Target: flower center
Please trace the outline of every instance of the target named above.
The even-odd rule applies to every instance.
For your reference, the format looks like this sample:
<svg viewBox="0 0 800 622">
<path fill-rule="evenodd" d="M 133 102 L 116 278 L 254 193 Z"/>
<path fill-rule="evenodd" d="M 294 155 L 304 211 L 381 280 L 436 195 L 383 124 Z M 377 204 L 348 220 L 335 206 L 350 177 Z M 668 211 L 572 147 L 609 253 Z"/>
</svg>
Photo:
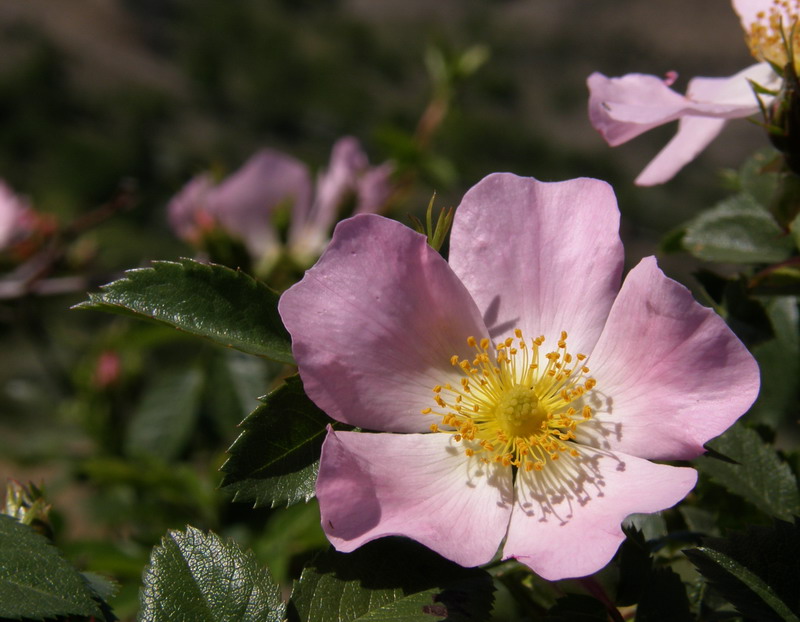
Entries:
<svg viewBox="0 0 800 622">
<path fill-rule="evenodd" d="M 750 24 L 749 29 L 745 34 L 747 43 L 752 55 L 757 59 L 769 62 L 778 67 L 782 70 L 790 61 L 796 66 L 800 60 L 800 31 L 797 27 L 798 19 L 800 15 L 800 0 L 773 0 L 772 6 L 766 11 L 759 11 L 754 22 Z"/>
<path fill-rule="evenodd" d="M 575 434 L 576 426 L 592 418 L 592 409 L 584 402 L 596 384 L 585 364 L 587 358 L 584 354 L 571 355 L 566 348 L 567 332 L 562 332 L 555 350 L 542 354 L 543 336 L 527 341 L 518 328 L 513 338 L 493 344 L 486 338 L 478 343 L 474 337 L 468 337 L 467 344 L 476 351 L 472 360 L 452 356 L 451 364 L 459 369 L 462 376 L 458 385 L 437 385 L 433 389 L 436 408 L 425 408 L 421 413 L 441 416 L 441 424 L 431 424 L 431 431 L 451 434 L 456 442 L 462 443 L 467 456 L 476 456 L 485 463 L 495 462 L 528 470 L 542 470 L 549 461 L 556 461 L 563 452 L 578 456 Z"/>
</svg>

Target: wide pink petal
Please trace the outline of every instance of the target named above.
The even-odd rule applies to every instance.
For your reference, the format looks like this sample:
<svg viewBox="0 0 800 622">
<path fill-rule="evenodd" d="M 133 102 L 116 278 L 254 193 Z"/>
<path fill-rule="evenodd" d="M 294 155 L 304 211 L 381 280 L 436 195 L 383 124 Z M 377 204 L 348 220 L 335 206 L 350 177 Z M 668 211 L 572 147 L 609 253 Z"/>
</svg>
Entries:
<svg viewBox="0 0 800 622">
<path fill-rule="evenodd" d="M 573 352 L 590 350 L 598 337 L 619 287 L 623 256 L 623 248 L 618 234 L 619 213 L 612 189 L 604 181 L 581 179 L 555 183 L 546 183 L 509 174 L 493 174 L 483 179 L 466 194 L 456 212 L 451 236 L 450 263 L 477 303 L 493 337 L 499 338 L 519 327 L 529 337 L 545 335 L 547 343 L 555 343 L 562 330 L 569 333 L 568 345 Z"/>
<path fill-rule="evenodd" d="M 583 449 L 578 459 L 565 455 L 557 462 L 551 462 L 541 471 L 519 472 L 515 488 L 517 498 L 504 547 L 504 558 L 514 557 L 545 579 L 552 580 L 585 576 L 600 570 L 611 560 L 624 538 L 620 523 L 630 514 L 656 512 L 673 506 L 686 496 L 696 483 L 697 475 L 693 469 L 661 465 L 623 454 L 611 454 Z"/>
<path fill-rule="evenodd" d="M 462 449 L 452 445 L 449 434 L 369 434 L 329 430 L 323 449 L 316 489 L 320 505 L 322 526 L 328 538 L 337 550 L 349 552 L 372 540 L 389 535 L 408 536 L 447 558 L 464 566 L 473 566 L 489 562 L 505 535 L 512 504 L 511 471 L 502 467 L 488 468 L 466 458 Z"/>
<path fill-rule="evenodd" d="M 462 357 L 474 355 L 465 342 L 470 335 L 479 339 L 487 334 L 479 312 L 468 293 L 442 257 L 428 246 L 425 237 L 394 221 L 375 215 L 358 215 L 339 224 L 324 255 L 305 277 L 282 296 L 279 307 L 284 322 L 292 336 L 294 353 L 307 395 L 333 418 L 368 429 L 402 432 L 421 432 L 437 421 L 434 416 L 420 414 L 422 408 L 434 406 L 432 387 L 449 382 L 458 383 L 460 377 L 449 362 L 454 353 Z"/>
<path fill-rule="evenodd" d="M 285 205 L 293 210 L 293 220 L 308 212 L 311 196 L 311 183 L 309 171 L 303 163 L 283 153 L 265 148 L 256 153 L 237 171 L 226 179 L 209 194 L 208 203 L 216 219 L 230 232 L 240 237 L 252 255 L 259 257 L 271 249 L 278 242 L 272 222 L 272 213 L 277 206 Z"/>
<path fill-rule="evenodd" d="M 638 176 L 634 184 L 641 186 L 650 186 L 660 184 L 669 180 L 688 163 L 697 157 L 701 151 L 717 137 L 727 121 L 722 119 L 686 116 L 680 119 L 678 132 Z"/>
<path fill-rule="evenodd" d="M 603 400 L 595 404 L 597 413 L 594 421 L 578 427 L 578 440 L 645 458 L 662 459 L 690 459 L 704 452 L 703 444 L 723 432 L 748 409 L 759 393 L 759 372 L 756 361 L 716 312 L 697 303 L 686 288 L 665 276 L 658 267 L 653 257 L 642 260 L 627 276 L 602 335 L 589 359 L 589 366 L 597 382 L 596 392 Z"/>
</svg>

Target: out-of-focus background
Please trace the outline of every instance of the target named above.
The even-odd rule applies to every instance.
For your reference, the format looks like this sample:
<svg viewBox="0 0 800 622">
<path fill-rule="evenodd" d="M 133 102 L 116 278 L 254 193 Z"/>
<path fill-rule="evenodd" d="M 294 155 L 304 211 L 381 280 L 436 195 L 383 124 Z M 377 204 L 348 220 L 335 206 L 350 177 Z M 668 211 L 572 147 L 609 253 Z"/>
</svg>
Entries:
<svg viewBox="0 0 800 622">
<path fill-rule="evenodd" d="M 728 0 L 558 0 L 385 0 L 69 0 L 0 0 L 0 178 L 64 228 L 124 197 L 126 207 L 98 225 L 84 228 L 58 263 L 59 274 L 79 275 L 83 281 L 65 294 L 0 299 L 0 476 L 44 482 L 55 505 L 56 539 L 75 562 L 113 575 L 123 583 L 117 613 L 134 612 L 139 573 L 151 546 L 167 528 L 193 524 L 240 536 L 273 566 L 297 563 L 259 534 L 317 520 L 302 509 L 276 526 L 267 511 L 231 505 L 215 493 L 223 450 L 236 434 L 235 425 L 265 391 L 276 370 L 234 353 L 223 353 L 162 328 L 70 309 L 92 288 L 152 259 L 172 259 L 193 254 L 167 227 L 166 203 L 195 174 L 204 170 L 232 172 L 260 147 L 271 147 L 296 156 L 317 170 L 327 163 L 333 142 L 345 134 L 359 138 L 374 164 L 388 160 L 415 172 L 412 189 L 392 211 L 397 219 L 422 211 L 435 190 L 439 206 L 456 206 L 464 191 L 489 172 L 507 171 L 553 181 L 588 175 L 612 182 L 619 198 L 629 264 L 656 251 L 663 235 L 726 193 L 720 169 L 738 166 L 750 152 L 766 144 L 762 129 L 743 121 L 732 123 L 717 142 L 666 186 L 636 189 L 632 180 L 675 130 L 669 126 L 612 150 L 588 124 L 586 77 L 595 70 L 608 74 L 679 72 L 678 91 L 695 75 L 727 76 L 752 63 Z M 413 145 L 415 128 L 435 89 L 430 68 L 471 48 L 489 60 L 451 88 L 449 110 L 423 153 Z M 135 450 L 149 442 L 138 431 L 151 414 L 148 405 L 173 392 L 184 429 L 165 456 L 141 455 Z M 666 256 L 661 264 L 684 281 L 692 267 L 684 256 Z M 196 359 L 200 376 L 169 376 Z M 199 414 L 182 415 L 187 395 Z"/>
</svg>

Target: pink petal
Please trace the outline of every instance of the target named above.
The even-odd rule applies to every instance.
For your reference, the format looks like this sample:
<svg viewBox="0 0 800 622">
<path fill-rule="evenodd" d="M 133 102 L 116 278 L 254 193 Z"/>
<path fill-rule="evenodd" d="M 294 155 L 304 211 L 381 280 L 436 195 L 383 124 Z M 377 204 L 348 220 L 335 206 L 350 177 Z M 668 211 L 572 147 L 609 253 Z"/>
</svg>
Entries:
<svg viewBox="0 0 800 622">
<path fill-rule="evenodd" d="M 236 172 L 227 178 L 211 192 L 208 201 L 213 214 L 224 227 L 241 238 L 252 255 L 259 258 L 277 244 L 277 238 L 270 217 L 275 208 L 283 204 L 293 208 L 293 220 L 308 212 L 311 198 L 311 180 L 307 167 L 297 159 L 273 150 L 265 149 L 256 153 Z"/>
<path fill-rule="evenodd" d="M 452 446 L 449 434 L 401 435 L 329 431 L 323 447 L 316 491 L 320 504 L 322 526 L 328 538 L 337 550 L 349 552 L 372 540 L 389 535 L 408 536 L 447 558 L 464 566 L 473 566 L 488 562 L 492 558 L 504 536 L 511 511 L 511 471 L 497 466 L 494 473 L 478 468 L 479 463 L 467 459 L 462 449 Z"/>
<path fill-rule="evenodd" d="M 4 181 L 0 179 L 0 251 L 30 234 L 34 226 L 35 216 L 29 202 L 15 193 Z"/>
<path fill-rule="evenodd" d="M 570 351 L 588 353 L 598 338 L 619 286 L 624 251 L 618 234 L 619 214 L 612 188 L 603 182 L 586 178 L 551 184 L 507 174 L 493 174 L 482 180 L 467 193 L 457 210 L 451 236 L 450 263 L 474 298 L 493 337 L 497 338 L 519 328 L 530 338 L 544 334 L 548 343 L 555 343 L 562 330 L 568 331 Z"/>
<path fill-rule="evenodd" d="M 744 31 L 748 32 L 751 25 L 757 21 L 757 14 L 760 12 L 767 12 L 775 6 L 772 0 L 732 0 L 733 7 L 740 19 Z"/>
<path fill-rule="evenodd" d="M 199 214 L 208 213 L 207 198 L 213 186 L 213 182 L 210 176 L 206 174 L 202 174 L 191 179 L 169 203 L 167 209 L 169 222 L 172 229 L 179 238 L 192 242 L 200 233 Z M 209 221 L 213 218 L 209 214 Z"/>
<path fill-rule="evenodd" d="M 377 213 L 385 207 L 393 191 L 391 179 L 394 169 L 391 163 L 387 162 L 378 166 L 372 167 L 365 171 L 358 181 L 357 186 L 357 198 L 356 213 Z"/>
<path fill-rule="evenodd" d="M 465 341 L 471 334 L 479 339 L 487 334 L 475 303 L 441 256 L 428 246 L 425 237 L 394 221 L 375 215 L 358 215 L 339 224 L 324 255 L 305 277 L 282 296 L 279 307 L 283 320 L 293 339 L 293 351 L 308 396 L 334 419 L 369 429 L 402 432 L 425 432 L 437 418 L 419 413 L 424 408 L 434 406 L 432 387 L 449 382 L 458 383 L 460 378 L 449 361 L 453 355 L 473 356 Z"/>
<path fill-rule="evenodd" d="M 615 455 L 583 449 L 578 459 L 564 455 L 558 462 L 551 462 L 540 472 L 519 472 L 515 488 L 517 496 L 504 549 L 504 557 L 515 557 L 545 579 L 552 580 L 585 576 L 600 570 L 611 560 L 624 538 L 620 525 L 625 517 L 633 513 L 651 513 L 671 507 L 685 497 L 695 485 L 698 474 L 692 469 L 661 465 L 623 454 Z"/>
<path fill-rule="evenodd" d="M 635 184 L 641 186 L 650 186 L 660 184 L 670 180 L 688 163 L 697 157 L 717 136 L 725 125 L 726 120 L 703 117 L 687 117 L 680 118 L 678 132 L 670 141 L 636 178 Z"/>
<path fill-rule="evenodd" d="M 653 75 L 639 74 L 628 74 L 622 77 L 610 78 L 598 72 L 589 75 L 587 84 L 590 91 L 589 106 L 589 117 L 593 126 L 611 146 L 618 146 L 653 128 L 678 118 L 687 104 L 686 99 L 668 87 L 665 81 Z"/>
<path fill-rule="evenodd" d="M 602 335 L 589 359 L 589 366 L 597 382 L 596 392 L 603 396 L 604 404 L 598 404 L 594 423 L 578 426 L 579 441 L 646 458 L 659 459 L 690 459 L 704 452 L 703 444 L 723 432 L 748 409 L 759 393 L 759 372 L 756 362 L 744 346 L 715 312 L 697 303 L 686 288 L 665 276 L 652 257 L 643 259 L 627 276 Z"/>
<path fill-rule="evenodd" d="M 688 115 L 725 119 L 747 117 L 759 111 L 758 101 L 749 84 L 752 80 L 768 88 L 775 87 L 777 78 L 765 62 L 749 67 L 732 76 L 724 78 L 694 78 L 690 83 L 685 97 L 670 89 L 665 81 L 653 75 L 631 74 L 617 78 L 610 78 L 598 73 L 591 74 L 587 82 L 590 90 L 589 111 L 590 121 L 612 147 L 622 144 L 648 130 Z"/>
</svg>

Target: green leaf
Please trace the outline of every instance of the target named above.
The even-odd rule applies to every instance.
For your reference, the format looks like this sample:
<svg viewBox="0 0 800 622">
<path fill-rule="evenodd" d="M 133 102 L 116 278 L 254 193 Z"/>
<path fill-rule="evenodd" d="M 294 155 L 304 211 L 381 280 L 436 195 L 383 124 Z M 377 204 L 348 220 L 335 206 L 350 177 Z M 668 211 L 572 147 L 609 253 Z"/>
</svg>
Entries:
<svg viewBox="0 0 800 622">
<path fill-rule="evenodd" d="M 714 450 L 736 461 L 737 465 L 704 456 L 695 460 L 694 465 L 700 472 L 707 475 L 730 492 L 742 497 L 763 511 L 776 517 L 790 519 L 794 515 L 800 513 L 800 498 L 796 479 L 789 466 L 781 460 L 773 448 L 763 442 L 757 432 L 738 423 L 709 444 Z"/>
<path fill-rule="evenodd" d="M 790 229 L 796 248 L 800 251 L 800 214 L 798 214 L 793 220 L 790 224 Z"/>
<path fill-rule="evenodd" d="M 607 622 L 609 619 L 605 606 L 596 599 L 590 596 L 577 594 L 571 594 L 559 599 L 554 607 L 550 609 L 544 622 Z"/>
<path fill-rule="evenodd" d="M 687 225 L 683 241 L 686 250 L 698 258 L 709 261 L 739 263 L 774 263 L 782 261 L 790 256 L 794 245 L 791 239 L 785 234 L 769 212 L 765 209 L 749 194 L 738 194 L 720 203 L 711 209 L 702 213 Z"/>
<path fill-rule="evenodd" d="M 330 551 L 320 555 L 304 569 L 300 579 L 295 585 L 290 603 L 290 620 L 297 622 L 430 622 L 446 619 L 450 622 L 476 622 L 488 619 L 493 599 L 493 584 L 489 574 L 479 568 L 467 569 L 446 560 L 416 542 L 399 538 L 386 538 L 366 544 L 354 552 L 346 554 Z"/>
<path fill-rule="evenodd" d="M 637 622 L 693 622 L 686 590 L 679 576 L 669 568 L 654 567 L 653 558 L 641 532 L 637 530 L 626 529 L 627 537 L 620 550 L 619 558 L 620 576 L 616 601 L 618 605 L 626 606 L 638 603 L 636 616 Z"/>
<path fill-rule="evenodd" d="M 797 300 L 791 297 L 776 297 L 767 301 L 766 306 L 775 338 L 767 342 L 759 344 L 752 350 L 762 372 L 760 394 L 749 415 L 749 421 L 763 423 L 775 429 L 791 417 L 797 412 L 799 391 L 797 380 L 800 375 L 800 321 Z"/>
<path fill-rule="evenodd" d="M 340 428 L 341 424 L 335 423 L 306 396 L 298 376 L 287 378 L 286 383 L 271 393 L 262 405 L 257 408 L 242 422 L 243 431 L 228 451 L 229 457 L 221 469 L 224 475 L 221 487 L 235 494 L 232 500 L 253 502 L 256 507 L 267 505 L 274 507 L 281 504 L 290 505 L 313 498 L 321 448 L 328 424 Z"/>
<path fill-rule="evenodd" d="M 744 615 L 761 622 L 800 622 L 800 594 L 797 589 L 797 578 L 800 574 L 800 529 L 797 524 L 777 520 L 772 527 L 753 526 L 744 532 L 734 533 L 729 539 L 707 539 L 703 548 L 685 551 L 689 558 L 720 594 L 730 602 Z"/>
<path fill-rule="evenodd" d="M 183 448 L 194 427 L 201 395 L 203 376 L 199 369 L 188 368 L 163 372 L 147 388 L 131 420 L 125 442 L 126 453 L 131 456 L 142 455 L 156 456 L 168 461 L 176 458 Z"/>
<path fill-rule="evenodd" d="M 38 620 L 60 616 L 95 616 L 102 620 L 103 615 L 86 580 L 77 570 L 61 557 L 57 549 L 29 527 L 8 516 L 0 514 L 0 617 L 5 618 Z"/>
<path fill-rule="evenodd" d="M 151 319 L 245 352 L 285 363 L 293 363 L 289 336 L 282 324 L 277 309 L 278 295 L 262 283 L 242 272 L 213 264 L 204 264 L 183 258 L 180 262 L 154 261 L 152 267 L 127 271 L 125 277 L 104 286 L 100 293 L 91 293 L 88 300 L 73 308 L 92 309 Z"/>
<path fill-rule="evenodd" d="M 280 622 L 284 619 L 286 606 L 281 600 L 279 587 L 273 581 L 268 570 L 259 566 L 252 552 L 244 552 L 232 541 L 225 542 L 214 533 L 206 534 L 190 526 L 184 531 L 171 531 L 153 551 L 149 565 L 145 568 L 139 620 L 149 622 L 219 622 L 233 620 L 244 622 Z"/>
</svg>

